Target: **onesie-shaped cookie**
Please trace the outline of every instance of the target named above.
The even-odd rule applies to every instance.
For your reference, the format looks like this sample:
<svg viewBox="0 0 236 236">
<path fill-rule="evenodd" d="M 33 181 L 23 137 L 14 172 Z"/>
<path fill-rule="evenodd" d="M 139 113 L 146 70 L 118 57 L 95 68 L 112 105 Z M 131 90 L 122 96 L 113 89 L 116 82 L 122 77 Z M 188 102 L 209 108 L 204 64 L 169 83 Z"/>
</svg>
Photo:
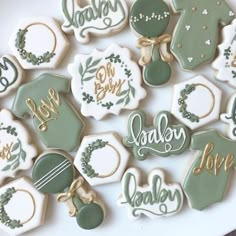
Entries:
<svg viewBox="0 0 236 236">
<path fill-rule="evenodd" d="M 141 58 L 139 61 L 140 65 L 144 66 L 143 76 L 146 84 L 156 87 L 161 86 L 168 82 L 170 78 L 171 74 L 171 69 L 169 63 L 173 60 L 173 56 L 167 51 L 167 45 L 171 40 L 171 36 L 163 33 L 166 31 L 170 18 L 170 14 L 169 9 L 166 3 L 162 0 L 149 0 L 148 2 L 145 0 L 136 0 L 131 8 L 130 17 L 130 26 L 140 37 L 137 43 L 137 47 L 141 49 Z"/>
<path fill-rule="evenodd" d="M 182 68 L 186 70 L 193 70 L 201 64 L 212 60 L 214 57 L 218 40 L 218 26 L 219 22 L 225 25 L 230 23 L 233 19 L 235 15 L 224 0 L 178 0 L 172 0 L 173 9 L 177 12 L 182 12 L 181 16 L 173 34 L 173 39 L 171 45 L 171 50 L 179 62 Z"/>
</svg>

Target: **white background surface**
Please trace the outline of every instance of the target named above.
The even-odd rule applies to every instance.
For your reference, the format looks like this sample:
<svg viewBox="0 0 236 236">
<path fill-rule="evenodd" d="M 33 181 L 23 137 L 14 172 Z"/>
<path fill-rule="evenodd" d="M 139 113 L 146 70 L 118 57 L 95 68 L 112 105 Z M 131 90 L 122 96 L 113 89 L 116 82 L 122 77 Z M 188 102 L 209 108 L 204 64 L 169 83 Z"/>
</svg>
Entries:
<svg viewBox="0 0 236 236">
<path fill-rule="evenodd" d="M 58 204 L 53 196 L 50 196 L 44 225 L 24 235 L 33 236 L 44 236 L 53 235 L 62 236 L 66 235 L 71 236 L 79 235 L 86 236 L 90 236 L 101 235 L 106 236 L 131 235 L 129 236 L 149 235 L 200 236 L 220 236 L 233 230 L 236 228 L 236 222 L 235 218 L 236 212 L 236 181 L 235 174 L 232 173 L 228 190 L 225 195 L 224 202 L 216 204 L 201 212 L 189 209 L 186 203 L 180 213 L 170 218 L 163 218 L 152 221 L 145 217 L 135 222 L 130 222 L 127 218 L 126 208 L 119 208 L 116 203 L 118 197 L 120 193 L 120 183 L 101 186 L 94 188 L 101 196 L 107 206 L 107 216 L 103 225 L 92 231 L 87 232 L 79 228 L 76 223 L 75 219 L 69 217 L 66 208 L 63 204 Z M 57 18 L 62 24 L 62 16 L 60 12 L 60 0 L 0 0 L 0 18 L 1 22 L 0 31 L 0 55 L 11 53 L 8 45 L 8 41 L 19 19 L 25 17 L 51 16 Z M 149 96 L 140 104 L 140 109 L 143 109 L 147 115 L 147 120 L 151 123 L 153 116 L 162 110 L 170 110 L 171 104 L 172 84 L 185 80 L 199 74 L 204 75 L 224 90 L 222 109 L 224 112 L 226 103 L 233 90 L 226 85 L 218 82 L 214 79 L 214 72 L 208 63 L 192 73 L 186 72 L 182 72 L 176 62 L 172 63 L 173 75 L 171 82 L 166 87 L 155 89 L 146 87 Z M 73 36 L 69 36 L 71 47 L 63 62 L 58 69 L 52 72 L 68 76 L 66 67 L 73 59 L 77 53 L 90 53 L 93 48 L 104 49 L 113 42 L 129 48 L 134 52 L 134 58 L 138 61 L 139 51 L 134 47 L 137 39 L 128 26 L 124 31 L 112 37 L 94 39 L 88 45 L 79 45 Z M 168 173 L 167 178 L 171 181 L 180 182 L 188 161 L 192 158 L 193 152 L 189 151 L 179 156 L 174 156 L 166 158 L 156 157 L 150 157 L 144 162 L 131 161 L 130 166 L 137 166 L 142 168 L 144 175 L 156 167 L 164 168 Z M 96 121 L 91 118 L 83 118 L 86 122 L 86 127 L 84 135 L 108 131 L 116 131 L 122 136 L 126 135 L 127 131 L 126 124 L 129 112 L 128 110 L 117 117 L 111 116 L 102 121 Z M 51 72 L 48 70 L 41 70 L 33 72 L 30 71 L 26 73 L 25 81 L 29 81 L 44 72 Z M 14 94 L 4 99 L 0 99 L 0 106 L 10 108 Z M 213 124 L 207 127 L 216 127 L 226 134 L 225 130 L 226 126 L 219 122 Z M 178 17 L 172 17 L 172 21 L 167 31 L 171 32 Z M 35 132 L 31 127 L 31 120 L 28 123 L 34 141 L 38 140 L 35 136 Z M 232 7 L 236 12 L 236 0 L 227 0 Z M 0 235 L 5 236 L 6 234 L 0 230 Z M 133 0 L 126 0 L 130 5 Z M 72 96 L 68 99 L 74 103 Z M 146 176 L 144 176 L 144 182 L 146 182 Z M 76 104 L 78 110 L 80 106 Z"/>
</svg>

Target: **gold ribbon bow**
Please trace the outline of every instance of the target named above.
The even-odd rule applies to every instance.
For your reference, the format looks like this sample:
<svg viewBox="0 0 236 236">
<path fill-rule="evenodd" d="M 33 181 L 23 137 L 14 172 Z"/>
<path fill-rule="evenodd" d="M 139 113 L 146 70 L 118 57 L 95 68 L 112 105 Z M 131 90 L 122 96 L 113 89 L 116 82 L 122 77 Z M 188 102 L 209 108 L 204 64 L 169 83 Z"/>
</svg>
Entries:
<svg viewBox="0 0 236 236">
<path fill-rule="evenodd" d="M 167 45 L 167 44 L 171 42 L 172 37 L 168 34 L 165 34 L 159 37 L 147 38 L 149 37 L 142 37 L 138 39 L 137 46 L 139 48 L 141 48 L 141 57 L 139 61 L 139 64 L 142 66 L 147 64 L 151 62 L 153 51 L 155 46 L 157 46 L 162 60 L 165 62 L 170 63 L 173 59 L 173 58 L 172 54 L 168 52 Z"/>
</svg>

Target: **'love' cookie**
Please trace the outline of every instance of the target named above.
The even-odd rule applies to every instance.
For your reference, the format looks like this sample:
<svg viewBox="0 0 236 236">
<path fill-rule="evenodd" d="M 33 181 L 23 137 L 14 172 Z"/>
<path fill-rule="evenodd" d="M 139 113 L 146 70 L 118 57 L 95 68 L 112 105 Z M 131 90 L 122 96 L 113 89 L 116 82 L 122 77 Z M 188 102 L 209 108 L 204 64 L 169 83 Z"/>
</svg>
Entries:
<svg viewBox="0 0 236 236">
<path fill-rule="evenodd" d="M 128 20 L 128 8 L 125 0 L 89 0 L 87 5 L 85 6 L 80 0 L 61 0 L 61 6 L 64 19 L 65 23 L 61 26 L 64 32 L 69 33 L 74 32 L 76 39 L 81 43 L 87 43 L 90 39 L 90 35 L 95 35 L 102 36 L 121 31 L 126 25 Z M 83 8 L 81 5 L 83 4 Z"/>
<path fill-rule="evenodd" d="M 179 63 L 182 68 L 186 70 L 193 70 L 197 67 L 203 63 L 213 60 L 215 53 L 218 41 L 218 24 L 221 23 L 225 25 L 229 24 L 233 20 L 235 15 L 227 4 L 225 0 L 215 0 L 211 1 L 201 0 L 171 0 L 174 12 L 182 12 L 173 34 L 173 39 L 171 45 L 171 51 L 175 56 Z"/>
<path fill-rule="evenodd" d="M 80 136 L 84 126 L 83 122 L 76 112 L 62 94 L 65 93 L 69 93 L 70 89 L 70 81 L 66 78 L 50 74 L 42 74 L 41 76 L 29 83 L 22 85 L 18 90 L 13 104 L 12 111 L 17 117 L 24 118 L 24 114 L 29 114 L 33 120 L 35 128 L 42 142 L 48 147 L 58 148 L 67 151 L 73 151 L 79 144 L 80 140 Z"/>
<path fill-rule="evenodd" d="M 157 116 L 154 119 L 153 126 L 146 127 L 146 118 L 144 113 L 140 111 L 135 111 L 130 114 L 128 122 L 128 136 L 123 139 L 124 145 L 128 147 L 133 148 L 133 152 L 135 159 L 140 160 L 145 160 L 148 153 L 159 156 L 166 157 L 172 155 L 176 155 L 180 154 L 186 150 L 190 142 L 190 135 L 188 130 L 185 126 L 180 124 L 176 125 L 172 125 L 171 120 L 171 114 L 166 111 L 159 112 Z"/>
<path fill-rule="evenodd" d="M 193 150 L 197 150 L 196 157 L 193 161 L 184 181 L 183 188 L 187 196 L 189 203 L 191 207 L 198 210 L 202 210 L 212 204 L 222 201 L 229 179 L 229 177 L 235 166 L 235 159 L 236 155 L 235 142 L 231 140 L 226 138 L 214 130 L 210 130 L 197 133 L 192 136 L 191 149 Z"/>
<path fill-rule="evenodd" d="M 69 65 L 68 70 L 72 77 L 72 92 L 76 100 L 82 105 L 81 112 L 84 116 L 93 116 L 95 119 L 100 120 L 108 114 L 113 114 L 118 115 L 122 109 L 134 109 L 138 107 L 139 101 L 146 96 L 146 91 L 141 86 L 142 80 L 140 71 L 138 66 L 131 58 L 130 52 L 126 49 L 122 48 L 115 44 L 114 44 L 103 52 L 96 50 L 94 50 L 92 54 L 86 55 L 78 55 L 73 63 Z"/>
<path fill-rule="evenodd" d="M 122 179 L 122 192 L 118 202 L 120 206 L 126 206 L 128 209 L 128 214 L 130 219 L 133 220 L 138 219 L 142 214 L 147 216 L 152 219 L 165 216 L 169 216 L 173 215 L 177 213 L 181 210 L 183 203 L 184 198 L 182 190 L 179 184 L 166 184 L 165 179 L 164 173 L 159 169 L 154 169 L 148 176 L 148 184 L 141 187 L 141 175 L 137 168 L 129 168 L 125 173 Z"/>
</svg>

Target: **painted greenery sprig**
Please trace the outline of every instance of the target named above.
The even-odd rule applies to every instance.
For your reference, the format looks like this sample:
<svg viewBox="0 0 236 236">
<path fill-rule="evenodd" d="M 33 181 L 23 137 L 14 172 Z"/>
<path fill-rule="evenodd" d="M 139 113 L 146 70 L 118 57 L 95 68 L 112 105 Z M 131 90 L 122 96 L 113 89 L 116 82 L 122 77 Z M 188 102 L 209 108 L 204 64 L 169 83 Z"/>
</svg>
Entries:
<svg viewBox="0 0 236 236">
<path fill-rule="evenodd" d="M 124 105 L 127 105 L 130 101 L 130 99 L 131 95 L 134 99 L 135 95 L 135 88 L 131 86 L 133 85 L 130 84 L 130 81 L 128 81 L 128 89 L 121 92 L 120 93 L 118 96 L 121 97 L 116 103 L 116 105 L 118 105 L 124 103 Z"/>
</svg>

